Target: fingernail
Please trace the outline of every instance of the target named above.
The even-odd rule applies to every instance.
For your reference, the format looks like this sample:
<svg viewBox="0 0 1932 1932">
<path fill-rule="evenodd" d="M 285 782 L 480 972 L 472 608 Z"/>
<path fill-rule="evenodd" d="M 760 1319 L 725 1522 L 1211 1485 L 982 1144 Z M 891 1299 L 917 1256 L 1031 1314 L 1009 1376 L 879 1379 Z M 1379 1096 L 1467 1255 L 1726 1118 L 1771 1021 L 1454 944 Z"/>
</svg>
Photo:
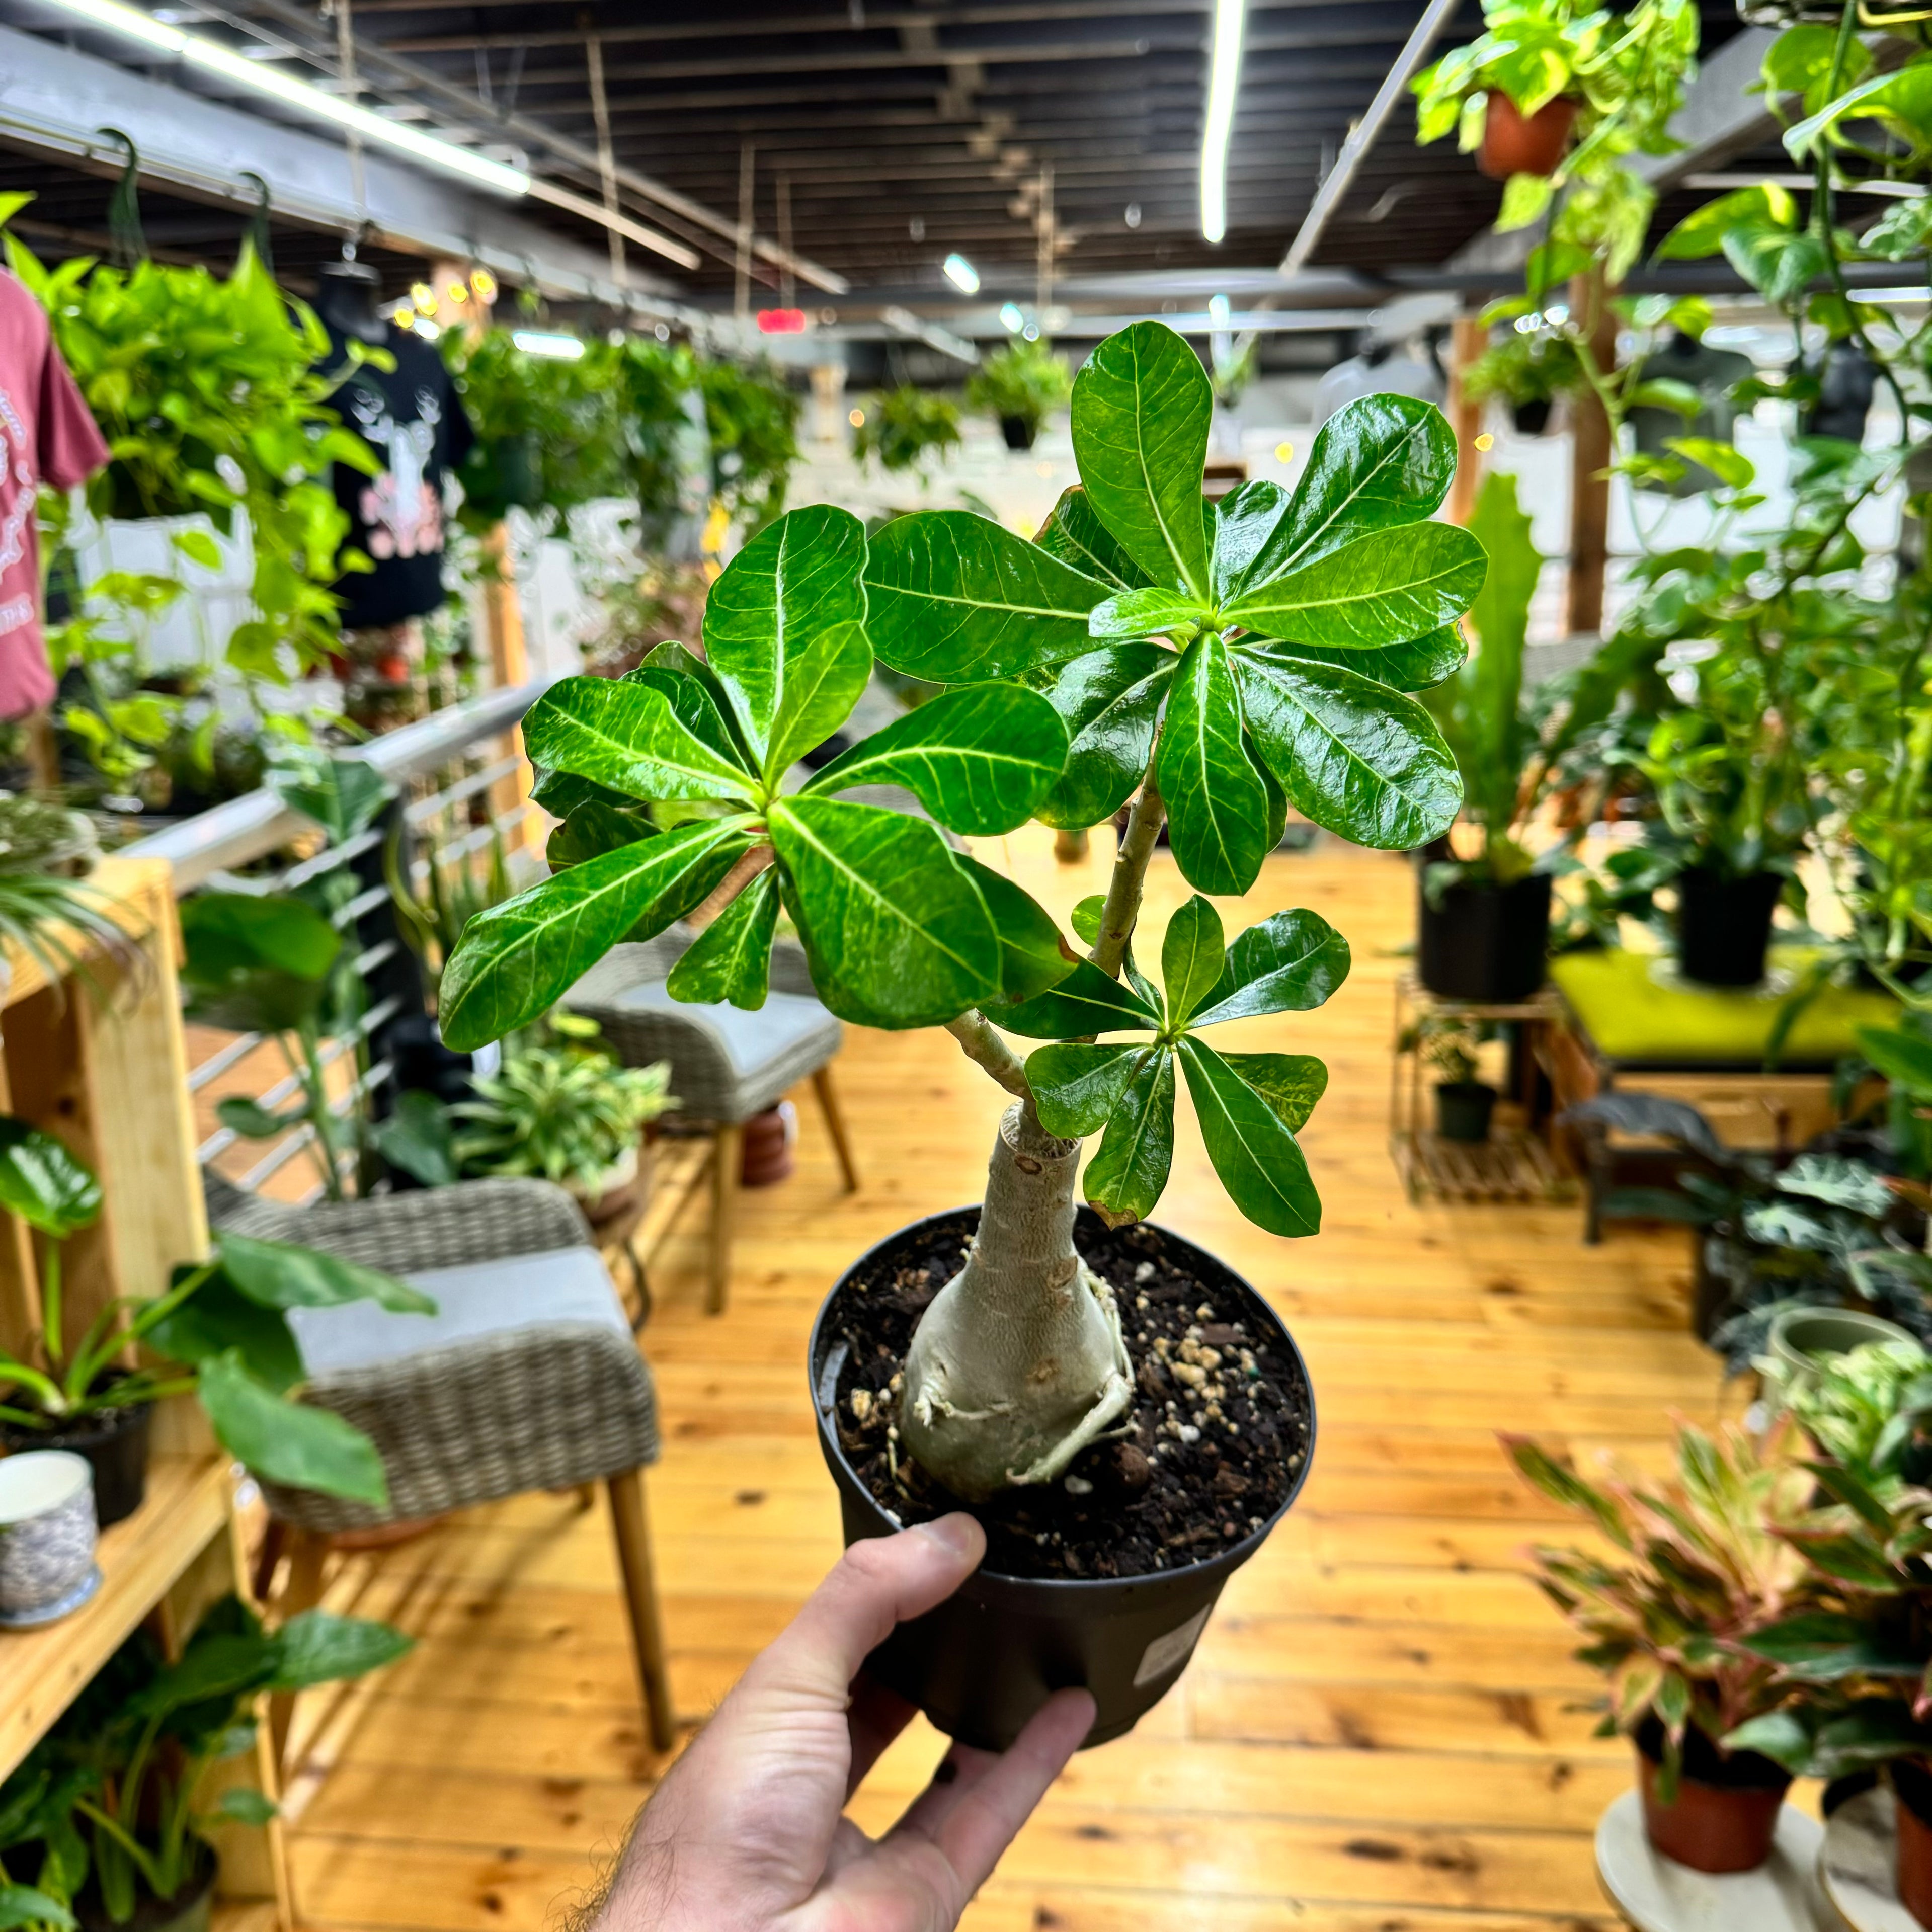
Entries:
<svg viewBox="0 0 1932 1932">
<path fill-rule="evenodd" d="M 982 1540 L 982 1533 L 974 1517 L 963 1512 L 955 1512 L 943 1517 L 916 1526 L 916 1531 L 938 1544 L 948 1554 L 956 1558 L 977 1558 Z"/>
</svg>

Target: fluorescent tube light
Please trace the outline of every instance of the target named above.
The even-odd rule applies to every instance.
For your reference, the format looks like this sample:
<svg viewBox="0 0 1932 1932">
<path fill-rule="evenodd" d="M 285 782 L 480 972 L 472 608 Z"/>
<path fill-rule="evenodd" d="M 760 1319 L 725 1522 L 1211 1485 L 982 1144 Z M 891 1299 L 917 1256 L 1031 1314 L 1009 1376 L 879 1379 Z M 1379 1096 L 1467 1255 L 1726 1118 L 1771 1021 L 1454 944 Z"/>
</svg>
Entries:
<svg viewBox="0 0 1932 1932">
<path fill-rule="evenodd" d="M 352 130 L 367 141 L 386 146 L 512 197 L 522 196 L 530 189 L 530 176 L 525 170 L 489 159 L 336 97 L 264 62 L 200 36 L 189 34 L 121 0 L 52 0 L 66 11 L 91 23 L 178 56 L 185 62 L 227 79 L 243 89 L 272 98 L 296 110 Z"/>
<path fill-rule="evenodd" d="M 512 338 L 514 346 L 526 353 L 551 359 L 572 360 L 580 359 L 585 352 L 585 345 L 580 339 L 567 334 L 524 330 L 513 331 Z"/>
<path fill-rule="evenodd" d="M 980 286 L 980 278 L 977 272 L 967 258 L 956 252 L 947 254 L 943 263 L 943 271 L 947 279 L 963 293 L 970 296 L 977 293 Z"/>
<path fill-rule="evenodd" d="M 998 312 L 999 320 L 1010 333 L 1018 334 L 1026 326 L 1023 311 L 1014 303 L 1009 302 L 1002 304 Z"/>
<path fill-rule="evenodd" d="M 1226 232 L 1226 164 L 1240 80 L 1246 0 L 1215 0 L 1210 83 L 1200 165 L 1200 209 L 1202 235 L 1209 243 L 1220 244 Z"/>
<path fill-rule="evenodd" d="M 1228 327 L 1232 311 L 1228 297 L 1224 293 L 1216 293 L 1210 298 L 1208 307 L 1210 320 L 1216 328 L 1224 329 Z"/>
</svg>

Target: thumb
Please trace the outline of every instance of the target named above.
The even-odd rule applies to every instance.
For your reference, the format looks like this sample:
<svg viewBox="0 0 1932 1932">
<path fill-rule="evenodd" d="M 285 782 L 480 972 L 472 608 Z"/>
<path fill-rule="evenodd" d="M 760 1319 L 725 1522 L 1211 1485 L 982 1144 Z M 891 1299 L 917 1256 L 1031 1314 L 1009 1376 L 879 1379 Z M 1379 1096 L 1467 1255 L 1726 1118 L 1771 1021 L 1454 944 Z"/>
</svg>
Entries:
<svg viewBox="0 0 1932 1932">
<path fill-rule="evenodd" d="M 978 1566 L 986 1551 L 985 1532 L 970 1515 L 958 1512 L 886 1538 L 862 1539 L 852 1544 L 784 1632 L 755 1660 L 740 1682 L 740 1695 L 788 1693 L 843 1711 L 851 1684 L 867 1654 L 884 1641 L 897 1623 L 918 1616 L 952 1595 Z"/>
</svg>

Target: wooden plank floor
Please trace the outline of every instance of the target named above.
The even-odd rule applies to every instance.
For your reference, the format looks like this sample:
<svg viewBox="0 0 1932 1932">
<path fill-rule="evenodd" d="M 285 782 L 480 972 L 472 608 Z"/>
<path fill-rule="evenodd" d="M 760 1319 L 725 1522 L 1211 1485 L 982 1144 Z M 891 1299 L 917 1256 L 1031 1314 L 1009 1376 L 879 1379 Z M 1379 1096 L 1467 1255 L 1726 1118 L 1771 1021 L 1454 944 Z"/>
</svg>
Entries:
<svg viewBox="0 0 1932 1932">
<path fill-rule="evenodd" d="M 1304 1138 L 1327 1207 L 1320 1238 L 1288 1244 L 1252 1228 L 1218 1193 L 1187 1113 L 1162 1218 L 1244 1268 L 1289 1321 L 1311 1364 L 1321 1419 L 1313 1474 L 1298 1510 L 1228 1590 L 1187 1676 L 1134 1735 L 1076 1760 L 968 1916 L 974 1932 L 1516 1932 L 1610 1924 L 1592 1869 L 1590 1831 L 1630 1766 L 1571 1706 L 1590 1688 L 1554 1615 L 1522 1579 L 1520 1549 L 1550 1519 L 1503 1464 L 1492 1432 L 1506 1426 L 1656 1460 L 1672 1408 L 1708 1417 L 1718 1403 L 1714 1360 L 1685 1334 L 1688 1258 L 1682 1231 L 1617 1228 L 1602 1248 L 1583 1248 L 1576 1207 L 1409 1204 L 1385 1147 L 1391 985 L 1412 922 L 1412 874 L 1398 860 L 1322 848 L 1272 859 L 1246 913 L 1306 904 L 1348 933 L 1356 962 L 1349 983 L 1322 1013 L 1242 1023 L 1227 1043 L 1323 1053 L 1332 1084 Z M 302 1918 L 314 1926 L 537 1932 L 582 1899 L 658 1768 L 643 1742 L 606 1522 L 538 1496 L 472 1514 L 340 1577 L 332 1600 L 392 1616 L 418 1635 L 418 1648 L 374 1687 L 308 1718 L 292 1849 Z M 802 1354 L 815 1306 L 844 1262 L 909 1218 L 974 1197 L 1002 1098 L 940 1034 L 853 1034 L 836 1067 L 865 1178 L 856 1197 L 842 1196 L 824 1126 L 802 1092 L 799 1171 L 782 1186 L 742 1196 L 730 1312 L 702 1314 L 700 1207 L 661 1261 L 646 1346 L 662 1390 L 668 1445 L 650 1491 L 680 1712 L 698 1721 L 837 1554 L 838 1516 L 814 1444 Z M 1104 883 L 1102 863 L 1058 868 L 1033 830 L 980 848 L 1060 912 Z M 882 1828 L 925 1779 L 940 1746 L 921 1724 L 887 1756 L 856 1801 L 863 1823 Z M 1152 932 L 1186 892 L 1162 854 L 1150 886 Z"/>
</svg>

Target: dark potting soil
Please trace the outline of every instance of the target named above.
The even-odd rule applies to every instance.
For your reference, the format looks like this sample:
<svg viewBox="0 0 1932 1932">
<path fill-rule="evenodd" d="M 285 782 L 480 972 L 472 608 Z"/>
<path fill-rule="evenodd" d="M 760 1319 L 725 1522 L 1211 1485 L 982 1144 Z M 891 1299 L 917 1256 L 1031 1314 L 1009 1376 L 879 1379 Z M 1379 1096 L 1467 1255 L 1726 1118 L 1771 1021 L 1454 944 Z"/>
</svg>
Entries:
<svg viewBox="0 0 1932 1932">
<path fill-rule="evenodd" d="M 1170 1570 L 1204 1560 L 1262 1527 L 1278 1509 L 1298 1478 L 1309 1448 L 1310 1394 L 1298 1364 L 1244 1324 L 1243 1304 L 1229 1282 L 1204 1283 L 1154 1226 L 1090 1231 L 1084 1214 L 1076 1244 L 1090 1268 L 1112 1287 L 1137 1374 L 1132 1434 L 1085 1450 L 1056 1484 L 1012 1491 L 973 1510 L 988 1534 L 988 1572 L 1042 1579 L 1124 1577 Z M 837 1425 L 845 1456 L 881 1505 L 908 1526 L 964 1507 L 891 1442 L 903 1360 L 920 1315 L 963 1264 L 970 1220 L 918 1232 L 843 1284 L 826 1314 L 825 1333 L 850 1345 L 837 1384 Z"/>
</svg>

